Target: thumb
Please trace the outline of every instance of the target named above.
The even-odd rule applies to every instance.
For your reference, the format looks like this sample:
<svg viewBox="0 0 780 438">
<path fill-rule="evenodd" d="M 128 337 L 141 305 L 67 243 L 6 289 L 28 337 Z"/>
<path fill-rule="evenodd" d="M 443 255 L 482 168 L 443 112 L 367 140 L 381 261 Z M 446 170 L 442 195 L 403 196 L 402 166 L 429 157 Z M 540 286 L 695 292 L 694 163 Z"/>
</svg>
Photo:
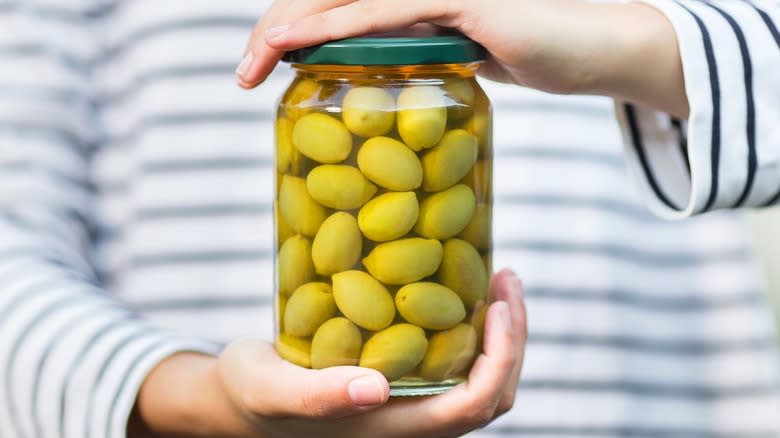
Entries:
<svg viewBox="0 0 780 438">
<path fill-rule="evenodd" d="M 271 345 L 263 342 L 246 340 L 239 342 L 229 347 L 225 354 L 231 356 L 227 360 L 231 362 L 238 376 L 243 376 L 244 386 L 242 400 L 247 404 L 246 409 L 260 415 L 274 417 L 302 417 L 316 419 L 333 419 L 360 413 L 377 408 L 387 402 L 389 395 L 389 386 L 385 378 L 377 371 L 359 367 L 345 366 L 314 370 L 302 368 L 281 359 Z"/>
</svg>

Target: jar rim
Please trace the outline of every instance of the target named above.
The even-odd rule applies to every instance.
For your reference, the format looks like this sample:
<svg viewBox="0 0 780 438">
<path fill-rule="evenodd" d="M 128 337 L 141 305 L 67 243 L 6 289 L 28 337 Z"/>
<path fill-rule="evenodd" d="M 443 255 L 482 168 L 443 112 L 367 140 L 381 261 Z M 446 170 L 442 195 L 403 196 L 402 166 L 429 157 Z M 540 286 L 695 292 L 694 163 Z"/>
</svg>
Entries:
<svg viewBox="0 0 780 438">
<path fill-rule="evenodd" d="M 484 61 L 487 53 L 484 48 L 472 40 L 460 35 L 448 35 L 446 36 L 409 37 L 362 37 L 332 41 L 319 45 L 288 52 L 283 59 L 285 62 L 310 65 L 384 65 L 389 66 L 470 63 Z"/>
</svg>

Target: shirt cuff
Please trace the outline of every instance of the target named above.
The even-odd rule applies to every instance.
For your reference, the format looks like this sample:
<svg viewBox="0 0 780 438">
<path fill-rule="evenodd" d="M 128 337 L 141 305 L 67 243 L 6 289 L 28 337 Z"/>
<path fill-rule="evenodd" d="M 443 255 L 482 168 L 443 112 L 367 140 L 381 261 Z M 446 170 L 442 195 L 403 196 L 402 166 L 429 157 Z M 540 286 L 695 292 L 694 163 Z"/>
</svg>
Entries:
<svg viewBox="0 0 780 438">
<path fill-rule="evenodd" d="M 682 0 L 641 0 L 662 12 L 672 24 L 677 35 L 690 111 L 688 121 L 682 122 L 665 113 L 635 104 L 616 102 L 617 114 L 624 140 L 629 170 L 636 181 L 646 203 L 653 212 L 664 218 L 682 218 L 718 209 L 771 205 L 780 199 L 780 77 L 780 41 L 774 41 L 775 24 L 769 13 L 777 15 L 780 8 L 767 9 L 750 2 L 706 2 Z"/>
</svg>

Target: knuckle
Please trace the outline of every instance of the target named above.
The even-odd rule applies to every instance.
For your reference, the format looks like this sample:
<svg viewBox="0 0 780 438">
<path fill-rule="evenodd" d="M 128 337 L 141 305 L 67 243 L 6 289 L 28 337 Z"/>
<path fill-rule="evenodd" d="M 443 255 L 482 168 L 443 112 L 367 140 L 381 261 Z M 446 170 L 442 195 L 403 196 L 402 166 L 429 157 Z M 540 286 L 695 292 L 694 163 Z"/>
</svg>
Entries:
<svg viewBox="0 0 780 438">
<path fill-rule="evenodd" d="M 461 7 L 461 3 L 457 0 L 444 0 L 442 7 L 442 13 L 444 17 L 454 17 L 459 15 Z"/>
<path fill-rule="evenodd" d="M 494 410 L 491 406 L 482 405 L 481 406 L 477 406 L 473 409 L 471 411 L 467 417 L 470 425 L 474 427 L 478 427 L 482 426 L 486 424 L 492 420 L 494 416 Z"/>
<path fill-rule="evenodd" d="M 379 2 L 372 0 L 359 0 L 357 4 L 360 16 L 364 18 L 365 33 L 376 33 L 379 29 L 379 23 L 387 12 L 383 10 Z"/>
<path fill-rule="evenodd" d="M 301 406 L 302 414 L 313 419 L 323 419 L 328 417 L 329 411 L 327 408 L 327 402 L 321 394 L 311 390 L 306 390 L 301 399 Z"/>
<path fill-rule="evenodd" d="M 508 374 L 513 370 L 518 360 L 518 356 L 515 354 L 507 354 L 497 359 L 496 364 L 496 368 L 501 371 Z"/>
<path fill-rule="evenodd" d="M 516 398 L 514 392 L 509 393 L 505 393 L 502 397 L 498 405 L 496 411 L 496 416 L 502 415 L 510 411 L 514 406 L 515 400 Z"/>
<path fill-rule="evenodd" d="M 358 0 L 357 5 L 360 9 L 361 12 L 369 16 L 374 16 L 378 11 L 378 6 L 376 1 L 370 0 Z"/>
<path fill-rule="evenodd" d="M 262 392 L 257 391 L 249 384 L 241 393 L 241 402 L 246 409 L 250 412 L 265 415 L 271 415 L 272 413 L 267 411 L 267 407 L 263 402 L 263 398 L 258 396 Z"/>
<path fill-rule="evenodd" d="M 267 396 L 267 388 L 262 384 L 256 380 L 252 380 L 247 382 L 243 382 L 239 393 L 241 405 L 249 412 L 263 416 L 270 417 L 278 416 L 283 414 L 277 406 L 270 402 Z"/>
</svg>

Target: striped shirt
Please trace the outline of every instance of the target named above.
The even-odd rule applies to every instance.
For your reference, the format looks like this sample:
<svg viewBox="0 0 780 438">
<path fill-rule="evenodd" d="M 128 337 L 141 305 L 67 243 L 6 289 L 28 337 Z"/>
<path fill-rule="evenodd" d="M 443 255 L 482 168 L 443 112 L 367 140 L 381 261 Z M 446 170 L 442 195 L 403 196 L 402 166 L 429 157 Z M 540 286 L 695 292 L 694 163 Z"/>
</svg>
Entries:
<svg viewBox="0 0 780 438">
<path fill-rule="evenodd" d="M 188 350 L 218 353 L 223 343 L 241 336 L 272 336 L 272 287 L 273 109 L 292 72 L 281 66 L 262 87 L 250 93 L 235 87 L 233 71 L 249 32 L 268 2 L 224 1 L 0 0 L 0 438 L 120 438 L 143 377 L 167 355 Z M 595 97 L 552 96 L 513 86 L 483 83 L 495 106 L 495 265 L 513 267 L 526 282 L 530 329 L 524 373 L 514 409 L 474 437 L 780 437 L 780 378 L 774 327 L 765 301 L 763 275 L 757 268 L 742 218 L 728 209 L 775 204 L 780 199 L 780 3 L 738 1 L 652 0 L 673 22 L 680 44 L 691 115 L 687 123 L 639 106 Z M 670 222 L 650 213 L 646 206 L 662 216 L 688 219 Z"/>
</svg>

